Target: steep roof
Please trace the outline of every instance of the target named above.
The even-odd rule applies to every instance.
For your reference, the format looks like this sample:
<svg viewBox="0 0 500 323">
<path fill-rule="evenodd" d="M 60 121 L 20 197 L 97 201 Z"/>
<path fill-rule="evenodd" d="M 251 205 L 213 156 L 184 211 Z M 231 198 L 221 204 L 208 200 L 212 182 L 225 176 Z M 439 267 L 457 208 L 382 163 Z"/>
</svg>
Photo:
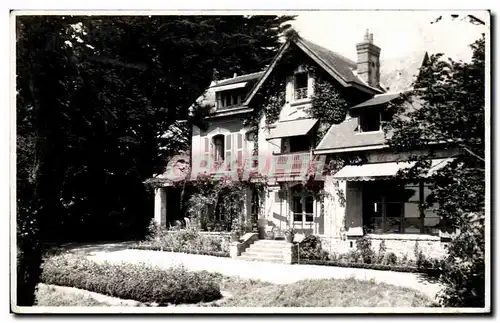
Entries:
<svg viewBox="0 0 500 323">
<path fill-rule="evenodd" d="M 313 54 L 318 56 L 327 66 L 334 70 L 347 82 L 352 82 L 365 86 L 367 85 L 357 76 L 353 72 L 357 67 L 357 63 L 339 54 L 314 43 L 308 40 L 302 38 L 298 41 L 309 49 Z"/>
<path fill-rule="evenodd" d="M 372 94 L 383 93 L 381 89 L 375 88 L 370 86 L 358 77 L 355 71 L 357 63 L 341 55 L 319 45 L 300 37 L 296 39 L 287 41 L 282 46 L 273 60 L 259 80 L 254 86 L 247 97 L 244 104 L 248 105 L 256 93 L 279 62 L 284 53 L 289 47 L 293 43 L 321 67 L 339 82 L 343 87 L 355 86 L 362 91 Z"/>
<path fill-rule="evenodd" d="M 384 133 L 380 131 L 360 133 L 354 130 L 358 127 L 358 122 L 357 118 L 351 118 L 339 124 L 332 125 L 315 150 L 325 150 L 344 149 L 360 147 L 366 147 L 386 144 L 385 143 Z"/>
<path fill-rule="evenodd" d="M 256 72 L 248 74 L 240 75 L 232 78 L 220 80 L 210 87 L 215 87 L 222 86 L 239 83 L 246 82 L 259 79 L 264 73 L 264 71 L 258 71 L 260 72 Z"/>
<path fill-rule="evenodd" d="M 400 96 L 401 92 L 396 92 L 398 93 L 387 93 L 375 95 L 374 97 L 359 104 L 352 107 L 352 108 L 356 108 L 372 106 L 380 105 L 389 102 L 394 99 Z"/>
</svg>

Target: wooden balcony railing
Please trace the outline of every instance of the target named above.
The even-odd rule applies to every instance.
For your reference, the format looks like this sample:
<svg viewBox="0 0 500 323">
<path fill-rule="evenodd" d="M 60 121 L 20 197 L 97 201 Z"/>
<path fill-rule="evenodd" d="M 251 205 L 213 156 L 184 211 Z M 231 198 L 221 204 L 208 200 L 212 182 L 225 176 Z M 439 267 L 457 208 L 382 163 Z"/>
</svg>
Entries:
<svg viewBox="0 0 500 323">
<path fill-rule="evenodd" d="M 271 176 L 280 178 L 283 177 L 290 177 L 305 176 L 309 167 L 312 157 L 311 152 L 307 152 L 303 153 L 296 153 L 282 154 L 274 156 L 273 159 L 274 170 Z"/>
</svg>

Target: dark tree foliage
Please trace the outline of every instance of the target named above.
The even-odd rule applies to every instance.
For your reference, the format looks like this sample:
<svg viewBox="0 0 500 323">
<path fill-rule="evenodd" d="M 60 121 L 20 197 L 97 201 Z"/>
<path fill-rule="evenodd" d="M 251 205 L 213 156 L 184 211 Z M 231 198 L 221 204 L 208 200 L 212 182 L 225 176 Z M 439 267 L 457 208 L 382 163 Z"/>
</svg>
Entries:
<svg viewBox="0 0 500 323">
<path fill-rule="evenodd" d="M 445 287 L 439 298 L 444 306 L 472 307 L 485 307 L 485 239 L 484 235 L 485 217 L 485 41 L 484 35 L 471 45 L 473 54 L 471 62 L 456 62 L 450 59 L 443 59 L 443 54 L 432 55 L 428 63 L 422 67 L 414 90 L 404 95 L 390 107 L 397 112 L 387 129 L 393 133 L 388 141 L 389 145 L 399 151 L 411 151 L 415 149 L 439 146 L 448 150 L 459 149 L 455 159 L 429 178 L 433 192 L 428 199 L 428 206 L 434 205 L 446 227 L 458 230 L 449 247 L 448 255 L 442 265 L 441 281 Z M 402 176 L 413 180 L 431 166 L 427 160 L 433 153 L 431 148 L 428 155 L 415 157 L 416 165 Z"/>
<path fill-rule="evenodd" d="M 200 118 L 188 118 L 188 109 L 215 78 L 250 72 L 264 68 L 279 47 L 279 35 L 293 17 L 261 16 L 154 16 L 150 17 L 70 16 L 23 16 L 17 18 L 17 169 L 18 305 L 32 305 L 33 291 L 38 279 L 42 243 L 67 241 L 129 239 L 141 237 L 145 232 L 153 211 L 152 196 L 143 182 L 164 169 L 169 156 L 188 148 L 191 124 Z M 175 136 L 162 136 L 168 131 L 174 131 Z"/>
</svg>

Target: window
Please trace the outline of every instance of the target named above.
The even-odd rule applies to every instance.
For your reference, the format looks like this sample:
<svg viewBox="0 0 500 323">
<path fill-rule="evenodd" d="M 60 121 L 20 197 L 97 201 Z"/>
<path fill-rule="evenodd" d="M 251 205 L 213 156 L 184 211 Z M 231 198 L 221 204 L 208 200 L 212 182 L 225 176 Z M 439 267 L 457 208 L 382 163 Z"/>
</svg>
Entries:
<svg viewBox="0 0 500 323">
<path fill-rule="evenodd" d="M 359 117 L 359 121 L 360 131 L 363 132 L 368 132 L 377 131 L 381 130 L 381 118 L 379 109 L 375 109 L 371 108 L 373 109 L 367 109 L 364 111 L 362 111 Z"/>
<path fill-rule="evenodd" d="M 431 210 L 420 211 L 420 205 L 430 193 L 429 187 L 423 184 L 421 188 L 418 184 L 405 184 L 393 181 L 383 181 L 385 182 L 365 183 L 363 186 L 363 221 L 369 233 L 399 233 L 422 234 L 430 234 L 435 235 L 439 234 L 439 217 Z"/>
<path fill-rule="evenodd" d="M 224 161 L 224 135 L 217 135 L 213 137 L 214 151 L 214 158 L 216 162 Z"/>
<path fill-rule="evenodd" d="M 314 198 L 311 193 L 305 191 L 301 185 L 296 185 L 291 189 L 292 193 L 291 207 L 293 215 L 293 220 L 296 222 L 313 222 L 314 218 Z"/>
<path fill-rule="evenodd" d="M 295 100 L 299 100 L 307 98 L 308 94 L 308 73 L 306 72 L 299 72 L 301 73 L 296 73 L 294 77 L 294 98 Z"/>
<path fill-rule="evenodd" d="M 297 152 L 309 151 L 310 149 L 310 141 L 308 136 L 295 136 L 293 137 L 289 137 L 289 151 L 290 153 Z"/>
<path fill-rule="evenodd" d="M 217 95 L 218 104 L 219 108 L 227 108 L 236 106 L 241 104 L 242 102 L 243 95 L 244 93 L 240 91 L 236 90 L 232 90 L 230 91 L 226 91 L 218 92 Z"/>
</svg>

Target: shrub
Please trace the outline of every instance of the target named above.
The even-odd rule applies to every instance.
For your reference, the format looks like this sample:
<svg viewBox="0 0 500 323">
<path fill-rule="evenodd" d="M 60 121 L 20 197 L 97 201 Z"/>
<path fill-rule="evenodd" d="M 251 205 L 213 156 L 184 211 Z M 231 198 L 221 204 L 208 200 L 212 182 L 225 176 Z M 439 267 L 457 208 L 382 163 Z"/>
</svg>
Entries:
<svg viewBox="0 0 500 323">
<path fill-rule="evenodd" d="M 396 265 L 398 260 L 398 259 L 395 253 L 391 252 L 388 252 L 384 257 L 381 263 L 384 265 Z"/>
<path fill-rule="evenodd" d="M 161 305 L 187 303 L 195 303 L 203 301 L 212 301 L 221 297 L 219 286 L 210 273 L 206 272 L 191 272 L 181 267 L 170 268 L 165 270 L 141 264 L 120 264 L 98 263 L 85 259 L 81 259 L 71 255 L 62 255 L 48 259 L 44 264 L 41 278 L 44 283 L 78 288 L 124 299 L 131 299 L 146 303 L 157 303 Z"/>
<path fill-rule="evenodd" d="M 321 241 L 319 237 L 313 235 L 309 235 L 302 240 L 299 244 L 299 255 L 300 259 L 321 260 L 325 260 L 329 258 L 328 253 L 322 249 Z"/>
<path fill-rule="evenodd" d="M 164 251 L 211 255 L 229 257 L 229 243 L 230 237 L 222 234 L 218 235 L 207 234 L 203 234 L 194 229 L 169 230 L 156 228 L 153 227 L 147 240 L 135 244 L 132 248 L 146 250 L 159 250 Z"/>
<path fill-rule="evenodd" d="M 439 295 L 441 305 L 455 307 L 485 307 L 485 256 L 484 213 L 467 215 L 467 220 L 459 228 L 459 233 L 452 241 L 448 249 L 448 256 L 440 263 L 441 269 L 440 281 L 445 287 Z"/>
<path fill-rule="evenodd" d="M 377 258 L 377 263 L 381 263 L 383 260 L 385 256 L 387 250 L 384 239 L 382 240 L 379 245 L 379 248 Z"/>
<path fill-rule="evenodd" d="M 357 249 L 360 253 L 364 263 L 370 264 L 375 257 L 375 254 L 371 246 L 371 240 L 368 239 L 364 237 L 363 238 L 356 240 L 356 247 Z"/>
</svg>

